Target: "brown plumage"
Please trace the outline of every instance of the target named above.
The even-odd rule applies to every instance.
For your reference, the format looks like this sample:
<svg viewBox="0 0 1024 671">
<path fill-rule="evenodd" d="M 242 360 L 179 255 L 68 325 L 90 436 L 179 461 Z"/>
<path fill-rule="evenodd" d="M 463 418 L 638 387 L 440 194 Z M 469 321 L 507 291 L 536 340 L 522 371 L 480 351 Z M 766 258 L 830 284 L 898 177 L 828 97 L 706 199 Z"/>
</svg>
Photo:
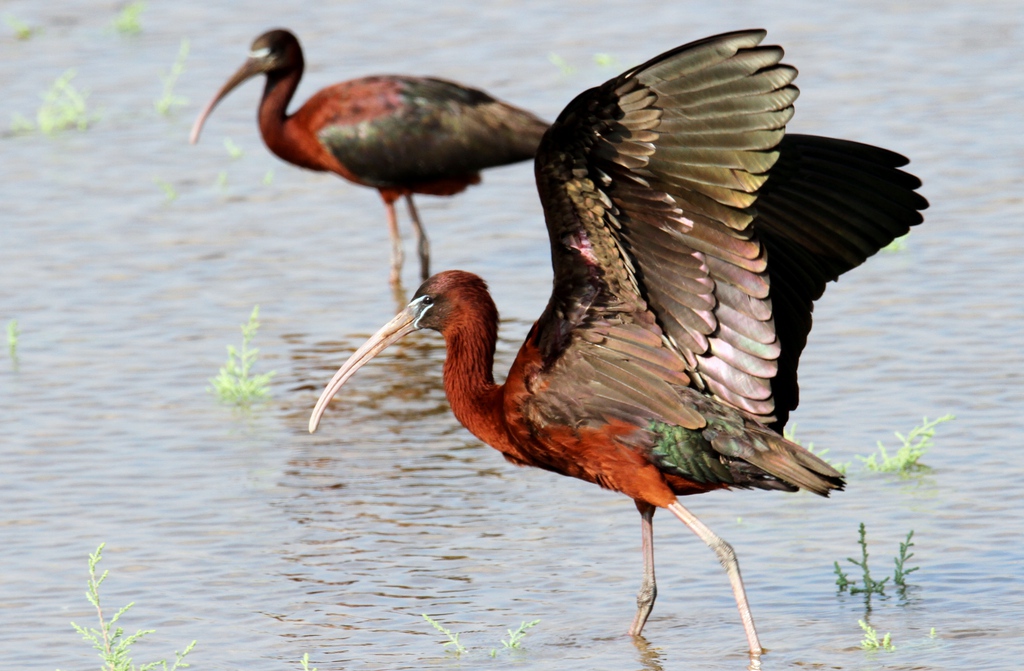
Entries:
<svg viewBox="0 0 1024 671">
<path fill-rule="evenodd" d="M 759 46 L 765 31 L 753 30 L 720 35 L 677 48 L 575 98 L 544 137 L 536 159 L 536 177 L 551 241 L 554 284 L 550 301 L 521 348 L 504 385 L 495 385 L 491 374 L 498 321 L 495 307 L 481 278 L 461 271 L 440 272 L 422 285 L 408 307 L 348 359 L 322 394 L 309 423 L 314 431 L 330 399 L 360 366 L 405 334 L 425 327 L 441 332 L 447 347 L 443 381 L 454 414 L 469 430 L 517 464 L 535 466 L 592 482 L 632 497 L 642 517 L 644 576 L 630 633 L 640 634 L 655 600 L 652 517 L 657 506 L 669 509 L 716 552 L 730 578 L 752 656 L 761 651 L 733 550 L 680 504 L 677 497 L 723 488 L 803 489 L 825 496 L 845 483 L 838 471 L 779 433 L 797 402 L 797 364 L 811 325 L 811 306 L 827 284 L 920 222 L 927 203 L 915 190 L 921 182 L 898 168 L 908 161 L 893 152 L 846 141 L 783 133 L 793 111 L 795 69 L 781 64 L 781 47 Z"/>
<path fill-rule="evenodd" d="M 318 91 L 291 116 L 286 110 L 301 78 L 305 64 L 298 39 L 287 30 L 272 30 L 258 37 L 252 44 L 249 58 L 208 103 L 194 123 L 189 142 L 196 143 L 205 120 L 222 98 L 244 81 L 259 74 L 266 74 L 266 85 L 257 116 L 262 137 L 269 149 L 281 159 L 303 168 L 334 173 L 354 183 L 378 189 L 386 207 L 392 245 L 391 282 L 398 282 L 403 256 L 394 207 L 396 199 L 405 196 L 417 239 L 422 279 L 429 277 L 429 245 L 412 199 L 413 193 L 450 196 L 480 181 L 479 171 L 532 158 L 548 124 L 526 111 L 497 100 L 482 91 L 440 79 L 392 75 L 372 76 L 339 83 Z"/>
</svg>

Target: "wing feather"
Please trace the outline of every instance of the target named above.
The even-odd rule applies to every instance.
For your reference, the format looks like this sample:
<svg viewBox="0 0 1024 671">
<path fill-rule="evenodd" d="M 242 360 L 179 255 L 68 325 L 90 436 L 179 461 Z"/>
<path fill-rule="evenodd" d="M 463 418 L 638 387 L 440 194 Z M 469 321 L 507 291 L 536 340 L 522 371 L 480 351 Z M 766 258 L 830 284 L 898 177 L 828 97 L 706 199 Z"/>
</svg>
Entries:
<svg viewBox="0 0 1024 671">
<path fill-rule="evenodd" d="M 796 367 L 811 324 L 811 309 L 826 285 L 920 221 L 919 211 L 928 205 L 915 191 L 920 181 L 899 169 L 907 160 L 886 150 L 827 138 L 784 135 L 799 91 L 792 85 L 797 70 L 781 64 L 782 48 L 760 45 L 765 31 L 755 30 L 718 35 L 675 49 L 575 98 L 544 136 L 534 167 L 550 236 L 554 276 L 552 297 L 531 338 L 542 359 L 534 378 L 533 417 L 547 416 L 541 405 L 560 409 L 559 420 L 575 427 L 596 426 L 614 417 L 646 430 L 651 421 L 701 430 L 713 415 L 683 401 L 682 386 L 779 430 L 798 401 Z"/>
</svg>

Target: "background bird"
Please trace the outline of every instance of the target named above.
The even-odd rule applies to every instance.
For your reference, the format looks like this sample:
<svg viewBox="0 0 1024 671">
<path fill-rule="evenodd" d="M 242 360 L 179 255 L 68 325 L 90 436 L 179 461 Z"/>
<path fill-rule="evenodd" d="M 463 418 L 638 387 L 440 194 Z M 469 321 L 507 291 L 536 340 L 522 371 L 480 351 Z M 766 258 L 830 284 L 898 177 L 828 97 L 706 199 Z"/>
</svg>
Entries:
<svg viewBox="0 0 1024 671">
<path fill-rule="evenodd" d="M 435 329 L 445 338 L 444 385 L 453 413 L 471 432 L 512 461 L 579 478 L 631 496 L 642 515 L 644 575 L 630 634 L 641 633 L 655 601 L 652 518 L 656 508 L 667 508 L 716 552 L 730 580 L 753 657 L 762 652 L 733 549 L 679 503 L 678 497 L 722 488 L 803 489 L 825 496 L 844 485 L 840 472 L 779 433 L 798 402 L 797 365 L 811 325 L 812 306 L 827 284 L 920 222 L 927 202 L 915 192 L 920 180 L 898 169 L 907 159 L 883 149 L 831 138 L 784 134 L 798 93 L 780 47 L 759 45 L 766 32 L 753 30 L 715 36 L 677 48 L 576 97 L 543 138 L 534 167 L 550 239 L 554 277 L 550 302 L 528 335 L 503 385 L 495 385 L 492 371 L 499 316 L 482 279 L 461 271 L 445 271 L 426 280 L 407 307 L 353 354 L 332 379 L 316 404 L 308 428 L 315 430 L 330 400 L 359 368 L 392 343 L 417 329 Z"/>
<path fill-rule="evenodd" d="M 286 112 L 304 71 L 304 58 L 298 39 L 290 31 L 278 29 L 265 33 L 254 40 L 247 60 L 216 94 L 196 118 L 189 140 L 195 145 L 205 121 L 217 104 L 234 88 L 256 75 L 265 74 L 266 84 L 258 112 L 259 131 L 267 147 L 281 159 L 303 168 L 332 172 L 354 183 L 377 188 L 384 202 L 392 245 L 390 281 L 399 282 L 403 254 L 394 205 L 397 198 L 405 196 L 416 237 L 422 279 L 429 277 L 429 245 L 412 198 L 413 193 L 451 196 L 480 181 L 479 171 L 532 158 L 548 124 L 527 111 L 497 100 L 485 92 L 441 79 L 392 75 L 375 76 L 346 81 L 319 90 L 291 116 Z"/>
</svg>

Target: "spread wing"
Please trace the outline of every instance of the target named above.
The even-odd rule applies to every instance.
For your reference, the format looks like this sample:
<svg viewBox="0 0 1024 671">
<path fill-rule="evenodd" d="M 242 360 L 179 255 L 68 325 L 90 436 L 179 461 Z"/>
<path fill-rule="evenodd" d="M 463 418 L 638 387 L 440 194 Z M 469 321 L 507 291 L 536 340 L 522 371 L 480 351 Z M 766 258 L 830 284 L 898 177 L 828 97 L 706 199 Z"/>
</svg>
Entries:
<svg viewBox="0 0 1024 671">
<path fill-rule="evenodd" d="M 490 167 L 531 159 L 548 124 L 526 111 L 496 100 L 484 92 L 441 79 L 388 76 L 379 76 L 341 83 L 317 93 L 324 100 L 317 105 L 312 100 L 305 106 L 321 117 L 315 121 L 321 143 L 334 157 L 362 180 L 375 186 L 403 185 L 469 176 Z"/>
<path fill-rule="evenodd" d="M 768 253 L 772 303 L 777 335 L 783 348 L 778 359 L 778 371 L 772 383 L 776 421 L 773 427 L 780 431 L 798 402 L 797 365 L 812 324 L 813 303 L 825 290 L 826 283 L 864 262 L 867 258 L 924 220 L 920 211 L 928 207 L 927 201 L 915 191 L 922 184 L 918 178 L 898 169 L 910 162 L 905 157 L 884 149 L 845 140 L 790 134 L 779 144 L 780 156 L 758 196 L 755 229 Z"/>
<path fill-rule="evenodd" d="M 774 163 L 798 92 L 791 84 L 797 71 L 779 63 L 784 52 L 777 46 L 760 46 L 764 30 L 723 34 L 680 47 L 580 95 L 566 108 L 543 139 L 536 162 L 536 176 L 551 240 L 554 275 L 553 295 L 534 335 L 543 363 L 537 384 L 561 386 L 563 380 L 583 378 L 591 395 L 584 406 L 571 397 L 556 404 L 557 388 L 549 387 L 544 411 L 577 424 L 617 417 L 643 427 L 653 419 L 688 428 L 704 427 L 705 419 L 692 408 L 683 407 L 672 385 L 687 384 L 752 415 L 770 420 L 775 409 L 771 384 L 781 350 L 774 323 L 765 250 L 753 226 L 756 196 Z"/>
<path fill-rule="evenodd" d="M 832 281 L 922 220 L 919 211 L 928 205 L 915 191 L 920 181 L 899 169 L 907 160 L 886 150 L 839 140 L 784 134 L 798 91 L 791 83 L 797 71 L 780 63 L 783 53 L 778 46 L 759 46 L 765 31 L 742 31 L 708 38 L 670 51 L 576 98 L 548 131 L 537 154 L 536 175 L 551 240 L 554 283 L 552 298 L 533 335 L 542 362 L 533 384 L 548 393 L 534 406 L 535 422 L 560 421 L 578 425 L 618 419 L 643 427 L 655 420 L 688 428 L 702 428 L 708 420 L 689 405 L 683 408 L 675 385 L 686 385 L 780 430 L 798 400 L 796 368 L 811 325 L 812 303 Z"/>
</svg>

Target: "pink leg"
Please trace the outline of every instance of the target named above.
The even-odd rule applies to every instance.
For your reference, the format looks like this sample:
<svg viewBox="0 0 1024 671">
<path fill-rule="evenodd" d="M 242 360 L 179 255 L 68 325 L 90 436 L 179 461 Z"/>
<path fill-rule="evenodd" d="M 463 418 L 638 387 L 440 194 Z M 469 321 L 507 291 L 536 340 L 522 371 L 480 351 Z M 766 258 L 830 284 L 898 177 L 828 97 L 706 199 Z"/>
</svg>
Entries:
<svg viewBox="0 0 1024 671">
<path fill-rule="evenodd" d="M 407 203 L 413 226 L 417 242 L 418 253 L 420 258 L 421 268 L 421 280 L 426 280 L 429 276 L 429 268 L 430 258 L 429 243 L 419 218 L 418 213 L 413 201 L 412 194 L 406 194 L 405 198 Z"/>
<path fill-rule="evenodd" d="M 397 217 L 394 206 L 394 201 L 389 199 L 382 194 L 387 212 L 388 226 L 392 246 L 391 257 L 391 270 L 389 280 L 391 284 L 396 284 L 400 282 L 400 274 L 404 259 L 404 254 L 402 248 L 401 239 L 398 228 Z"/>
<path fill-rule="evenodd" d="M 748 642 L 752 660 L 760 655 L 763 651 L 759 642 L 734 551 L 730 545 L 715 534 L 695 516 L 677 501 L 666 507 L 715 552 L 728 575 L 734 594 Z"/>
<path fill-rule="evenodd" d="M 656 509 L 654 506 L 640 501 L 634 501 L 642 517 L 642 550 L 644 566 L 642 583 L 637 596 L 637 612 L 628 633 L 632 636 L 639 636 L 652 610 L 657 594 L 657 588 L 655 578 L 653 542 L 653 515 Z"/>
</svg>

